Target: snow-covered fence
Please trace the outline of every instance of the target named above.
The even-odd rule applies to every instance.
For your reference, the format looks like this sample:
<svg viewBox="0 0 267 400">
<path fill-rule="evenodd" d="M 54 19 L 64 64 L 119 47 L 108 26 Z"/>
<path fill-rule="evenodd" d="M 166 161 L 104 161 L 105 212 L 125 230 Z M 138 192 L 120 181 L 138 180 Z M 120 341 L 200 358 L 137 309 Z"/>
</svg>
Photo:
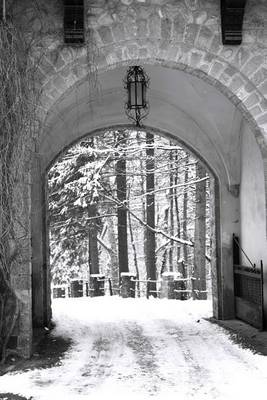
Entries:
<svg viewBox="0 0 267 400">
<path fill-rule="evenodd" d="M 131 279 L 133 285 L 130 290 L 136 294 L 137 293 L 142 296 L 148 297 L 152 295 L 160 298 L 164 298 L 181 300 L 185 300 L 191 297 L 197 300 L 198 296 L 197 290 L 195 288 L 195 278 L 191 277 L 185 278 L 181 278 L 180 274 L 171 272 L 164 272 L 160 280 L 155 280 L 147 279 L 137 280 L 135 277 Z M 137 289 L 137 282 L 145 287 Z M 155 289 L 151 289 L 150 284 L 154 284 Z M 133 294 L 131 297 L 135 297 Z"/>
</svg>

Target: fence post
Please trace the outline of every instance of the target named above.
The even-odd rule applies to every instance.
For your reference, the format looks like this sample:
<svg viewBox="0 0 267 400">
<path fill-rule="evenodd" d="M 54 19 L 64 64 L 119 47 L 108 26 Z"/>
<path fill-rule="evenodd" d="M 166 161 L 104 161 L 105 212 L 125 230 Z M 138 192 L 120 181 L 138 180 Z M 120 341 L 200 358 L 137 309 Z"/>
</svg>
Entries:
<svg viewBox="0 0 267 400">
<path fill-rule="evenodd" d="M 75 279 L 77 280 L 72 280 L 70 283 L 70 297 L 83 297 L 83 281 L 81 280 L 79 280 Z"/>
<path fill-rule="evenodd" d="M 122 272 L 120 276 L 121 278 L 121 297 L 124 298 L 130 298 L 128 297 L 134 298 L 135 296 L 135 292 L 136 276 L 130 273 L 124 273 Z"/>
<path fill-rule="evenodd" d="M 174 280 L 180 277 L 179 276 L 177 273 L 171 272 L 164 272 L 161 277 L 161 287 L 160 296 L 161 298 L 176 299 L 177 297 L 175 290 L 178 282 Z"/>
<path fill-rule="evenodd" d="M 198 297 L 196 291 L 197 291 L 196 278 L 191 277 L 193 278 L 191 278 L 192 286 L 192 296 L 193 300 L 196 300 Z"/>
<path fill-rule="evenodd" d="M 89 293 L 90 297 L 93 297 L 104 296 L 105 292 L 104 290 L 105 282 L 105 276 L 100 274 L 91 274 L 89 278 Z"/>
</svg>

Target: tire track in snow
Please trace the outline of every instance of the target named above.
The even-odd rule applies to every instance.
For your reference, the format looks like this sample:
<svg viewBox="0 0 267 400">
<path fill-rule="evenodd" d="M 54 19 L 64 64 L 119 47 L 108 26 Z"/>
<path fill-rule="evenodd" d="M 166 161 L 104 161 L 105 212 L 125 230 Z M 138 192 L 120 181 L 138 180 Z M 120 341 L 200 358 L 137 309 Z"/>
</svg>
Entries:
<svg viewBox="0 0 267 400">
<path fill-rule="evenodd" d="M 189 333 L 187 332 L 179 326 L 179 322 L 175 323 L 165 320 L 159 320 L 160 324 L 166 332 L 166 336 L 172 337 L 176 344 L 173 347 L 180 356 L 179 358 L 183 358 L 185 364 L 182 370 L 180 364 L 176 365 L 177 371 L 180 375 L 181 369 L 183 372 L 183 380 L 184 392 L 186 397 L 200 397 L 200 398 L 208 396 L 209 398 L 216 399 L 219 395 L 212 379 L 211 373 L 205 364 L 205 357 L 198 357 L 199 352 L 205 353 L 205 345 L 201 336 L 199 329 L 194 325 L 194 321 L 191 321 Z"/>
<path fill-rule="evenodd" d="M 116 368 L 116 363 L 118 359 L 123 356 L 123 351 L 125 339 L 123 334 L 115 324 L 102 324 L 100 325 L 95 325 L 91 327 L 90 338 L 88 334 L 88 342 L 92 341 L 87 350 L 88 357 L 85 362 L 80 371 L 82 378 L 83 378 L 81 386 L 76 388 L 76 392 L 81 393 L 85 390 L 90 392 L 96 388 L 98 388 L 106 382 L 114 373 L 114 368 Z"/>
<path fill-rule="evenodd" d="M 161 381 L 165 379 L 159 374 L 159 369 L 155 352 L 154 348 L 149 337 L 143 334 L 143 327 L 135 322 L 127 323 L 128 337 L 127 342 L 127 346 L 131 349 L 134 355 L 137 366 L 135 368 L 135 372 L 138 378 L 140 374 L 143 381 L 142 386 L 151 395 L 157 393 L 159 390 Z"/>
</svg>

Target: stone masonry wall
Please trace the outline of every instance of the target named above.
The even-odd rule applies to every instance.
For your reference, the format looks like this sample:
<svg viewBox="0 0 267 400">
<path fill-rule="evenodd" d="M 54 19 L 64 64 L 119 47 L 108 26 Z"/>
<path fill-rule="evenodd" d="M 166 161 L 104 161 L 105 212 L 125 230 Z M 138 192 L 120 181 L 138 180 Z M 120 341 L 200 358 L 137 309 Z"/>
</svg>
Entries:
<svg viewBox="0 0 267 400">
<path fill-rule="evenodd" d="M 263 134 L 267 132 L 267 42 L 267 3 L 263 0 L 248 0 L 245 16 L 243 42 L 242 46 L 222 46 L 220 30 L 220 0 L 86 0 L 86 27 L 93 29 L 95 43 L 99 52 L 97 60 L 99 69 L 108 69 L 120 64 L 126 64 L 138 61 L 144 63 L 162 64 L 174 68 L 182 69 L 195 74 L 216 86 L 238 105 L 255 128 Z M 88 73 L 86 45 L 79 47 L 66 46 L 63 42 L 63 1 L 39 0 L 38 10 L 32 0 L 21 2 L 17 2 L 14 12 L 19 23 L 29 27 L 35 36 L 36 56 L 42 54 L 39 76 L 44 89 L 43 106 L 48 110 L 65 91 Z"/>
</svg>

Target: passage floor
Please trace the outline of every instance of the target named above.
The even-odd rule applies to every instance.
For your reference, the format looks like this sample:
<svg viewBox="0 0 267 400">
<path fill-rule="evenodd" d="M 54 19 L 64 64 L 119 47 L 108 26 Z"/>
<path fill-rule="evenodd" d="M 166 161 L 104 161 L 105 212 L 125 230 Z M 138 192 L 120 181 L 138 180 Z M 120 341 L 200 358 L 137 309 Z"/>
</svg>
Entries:
<svg viewBox="0 0 267 400">
<path fill-rule="evenodd" d="M 211 314 L 211 305 L 209 301 L 186 301 L 147 299 L 122 299 L 114 296 L 98 298 L 57 299 L 53 300 L 53 312 L 56 328 L 52 334 L 72 339 L 72 345 L 59 364 L 51 368 L 39 369 L 23 372 L 10 373 L 0 377 L 0 393 L 16 393 L 35 400 L 52 399 L 59 400 L 106 399 L 180 399 L 211 399 L 230 400 L 240 398 L 249 399 L 267 392 L 267 357 L 255 354 L 232 342 L 227 332 L 222 328 L 206 320 Z"/>
</svg>

